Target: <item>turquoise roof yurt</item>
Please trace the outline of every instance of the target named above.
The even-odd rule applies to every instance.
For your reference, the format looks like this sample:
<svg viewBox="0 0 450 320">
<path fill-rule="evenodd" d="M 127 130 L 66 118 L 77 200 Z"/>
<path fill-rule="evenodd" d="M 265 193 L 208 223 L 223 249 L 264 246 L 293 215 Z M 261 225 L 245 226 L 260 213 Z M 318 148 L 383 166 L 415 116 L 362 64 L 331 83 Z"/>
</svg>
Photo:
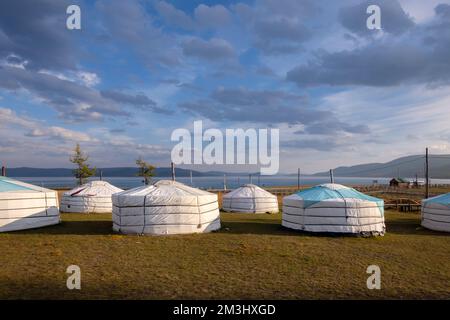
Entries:
<svg viewBox="0 0 450 320">
<path fill-rule="evenodd" d="M 384 200 L 367 195 L 356 190 L 339 184 L 323 184 L 304 190 L 283 198 L 283 204 L 282 225 L 288 228 L 310 232 L 331 233 L 341 233 L 371 235 L 383 235 L 385 231 L 384 214 Z"/>
<path fill-rule="evenodd" d="M 51 190 L 26 183 L 13 179 L 1 176 L 0 179 L 0 232 L 20 230 L 35 228 L 56 224 L 60 222 L 60 216 L 58 206 L 58 199 L 56 191 Z"/>
<path fill-rule="evenodd" d="M 422 201 L 422 226 L 432 230 L 450 232 L 450 193 L 449 193 L 423 200 Z"/>
</svg>

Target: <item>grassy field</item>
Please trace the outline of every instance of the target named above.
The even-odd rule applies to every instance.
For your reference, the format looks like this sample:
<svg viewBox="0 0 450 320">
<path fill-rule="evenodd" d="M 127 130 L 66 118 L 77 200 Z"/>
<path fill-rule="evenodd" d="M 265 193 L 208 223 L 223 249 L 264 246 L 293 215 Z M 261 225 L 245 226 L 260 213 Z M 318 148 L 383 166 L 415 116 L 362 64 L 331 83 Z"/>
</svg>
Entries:
<svg viewBox="0 0 450 320">
<path fill-rule="evenodd" d="M 112 233 L 110 214 L 85 215 L 77 214 L 62 214 L 63 224 L 40 229 L 0 234 L 0 299 L 22 298 L 53 299 L 168 299 L 175 298 L 210 299 L 251 298 L 296 299 L 397 298 L 401 299 L 450 298 L 450 235 L 419 228 L 419 214 L 403 214 L 387 211 L 387 233 L 384 237 L 370 238 L 311 236 L 285 229 L 280 226 L 281 214 L 265 215 L 222 214 L 222 230 L 218 233 L 177 236 L 125 236 Z M 372 264 L 380 265 L 382 273 L 382 290 L 368 290 L 366 286 L 366 267 Z M 70 291 L 66 287 L 66 267 L 72 264 L 80 265 L 82 275 L 82 289 Z"/>
</svg>

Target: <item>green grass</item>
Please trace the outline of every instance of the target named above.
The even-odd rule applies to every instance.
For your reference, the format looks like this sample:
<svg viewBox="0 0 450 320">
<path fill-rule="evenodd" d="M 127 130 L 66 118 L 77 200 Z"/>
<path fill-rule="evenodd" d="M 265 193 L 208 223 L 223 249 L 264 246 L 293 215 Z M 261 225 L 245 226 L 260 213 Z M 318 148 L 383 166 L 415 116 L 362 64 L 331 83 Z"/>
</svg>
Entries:
<svg viewBox="0 0 450 320">
<path fill-rule="evenodd" d="M 216 233 L 178 236 L 125 236 L 112 233 L 110 214 L 92 215 L 64 214 L 62 225 L 26 231 L 0 234 L 0 298 L 74 299 L 169 299 L 173 298 L 212 299 L 268 298 L 279 299 L 414 298 L 450 298 L 450 235 L 426 230 L 419 227 L 419 215 L 387 212 L 387 233 L 384 237 L 370 238 L 314 236 L 283 229 L 280 225 L 281 215 L 256 215 L 222 214 L 222 230 Z M 82 273 L 82 291 L 66 289 L 66 267 L 72 264 L 80 265 Z M 366 286 L 366 267 L 371 264 L 380 265 L 382 273 L 382 290 L 368 290 Z"/>
</svg>

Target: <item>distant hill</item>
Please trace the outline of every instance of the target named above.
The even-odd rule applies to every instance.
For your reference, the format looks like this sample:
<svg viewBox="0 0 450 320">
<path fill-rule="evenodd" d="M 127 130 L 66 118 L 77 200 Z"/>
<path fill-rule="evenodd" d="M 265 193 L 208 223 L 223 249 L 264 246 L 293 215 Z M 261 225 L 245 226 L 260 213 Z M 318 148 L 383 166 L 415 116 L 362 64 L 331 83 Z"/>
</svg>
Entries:
<svg viewBox="0 0 450 320">
<path fill-rule="evenodd" d="M 425 159 L 424 155 L 414 155 L 399 158 L 385 163 L 371 163 L 352 166 L 344 166 L 333 169 L 334 176 L 349 177 L 414 177 L 416 174 L 420 177 L 424 177 Z M 450 155 L 430 155 L 429 164 L 431 178 L 450 179 Z M 313 174 L 316 176 L 329 176 L 329 171 Z"/>
<path fill-rule="evenodd" d="M 41 168 L 19 167 L 17 168 L 7 168 L 7 176 L 14 177 L 69 177 L 73 176 L 73 169 L 69 168 Z M 137 167 L 113 167 L 111 168 L 97 168 L 97 175 L 99 175 L 101 170 L 104 177 L 135 177 L 138 171 Z M 192 170 L 193 177 L 210 176 L 223 176 L 224 174 L 236 176 L 247 176 L 247 173 L 228 173 L 215 171 L 203 172 Z M 171 177 L 171 168 L 165 167 L 155 168 L 155 177 Z M 191 170 L 179 168 L 175 168 L 175 175 L 178 177 L 189 177 Z"/>
</svg>

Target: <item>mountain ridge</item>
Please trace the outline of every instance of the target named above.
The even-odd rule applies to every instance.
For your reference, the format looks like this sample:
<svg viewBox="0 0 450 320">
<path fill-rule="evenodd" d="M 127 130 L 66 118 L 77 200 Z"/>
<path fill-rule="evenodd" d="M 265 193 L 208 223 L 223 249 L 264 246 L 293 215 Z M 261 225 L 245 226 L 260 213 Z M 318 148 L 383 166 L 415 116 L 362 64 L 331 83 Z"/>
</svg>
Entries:
<svg viewBox="0 0 450 320">
<path fill-rule="evenodd" d="M 360 164 L 352 166 L 341 166 L 333 169 L 333 173 L 335 176 L 348 177 L 413 177 L 417 176 L 423 178 L 425 175 L 425 155 L 412 155 L 398 158 L 384 163 L 372 163 Z M 429 172 L 431 178 L 444 179 L 450 178 L 450 155 L 429 155 Z M 314 173 L 313 176 L 325 176 L 329 175 L 329 171 Z"/>
</svg>

